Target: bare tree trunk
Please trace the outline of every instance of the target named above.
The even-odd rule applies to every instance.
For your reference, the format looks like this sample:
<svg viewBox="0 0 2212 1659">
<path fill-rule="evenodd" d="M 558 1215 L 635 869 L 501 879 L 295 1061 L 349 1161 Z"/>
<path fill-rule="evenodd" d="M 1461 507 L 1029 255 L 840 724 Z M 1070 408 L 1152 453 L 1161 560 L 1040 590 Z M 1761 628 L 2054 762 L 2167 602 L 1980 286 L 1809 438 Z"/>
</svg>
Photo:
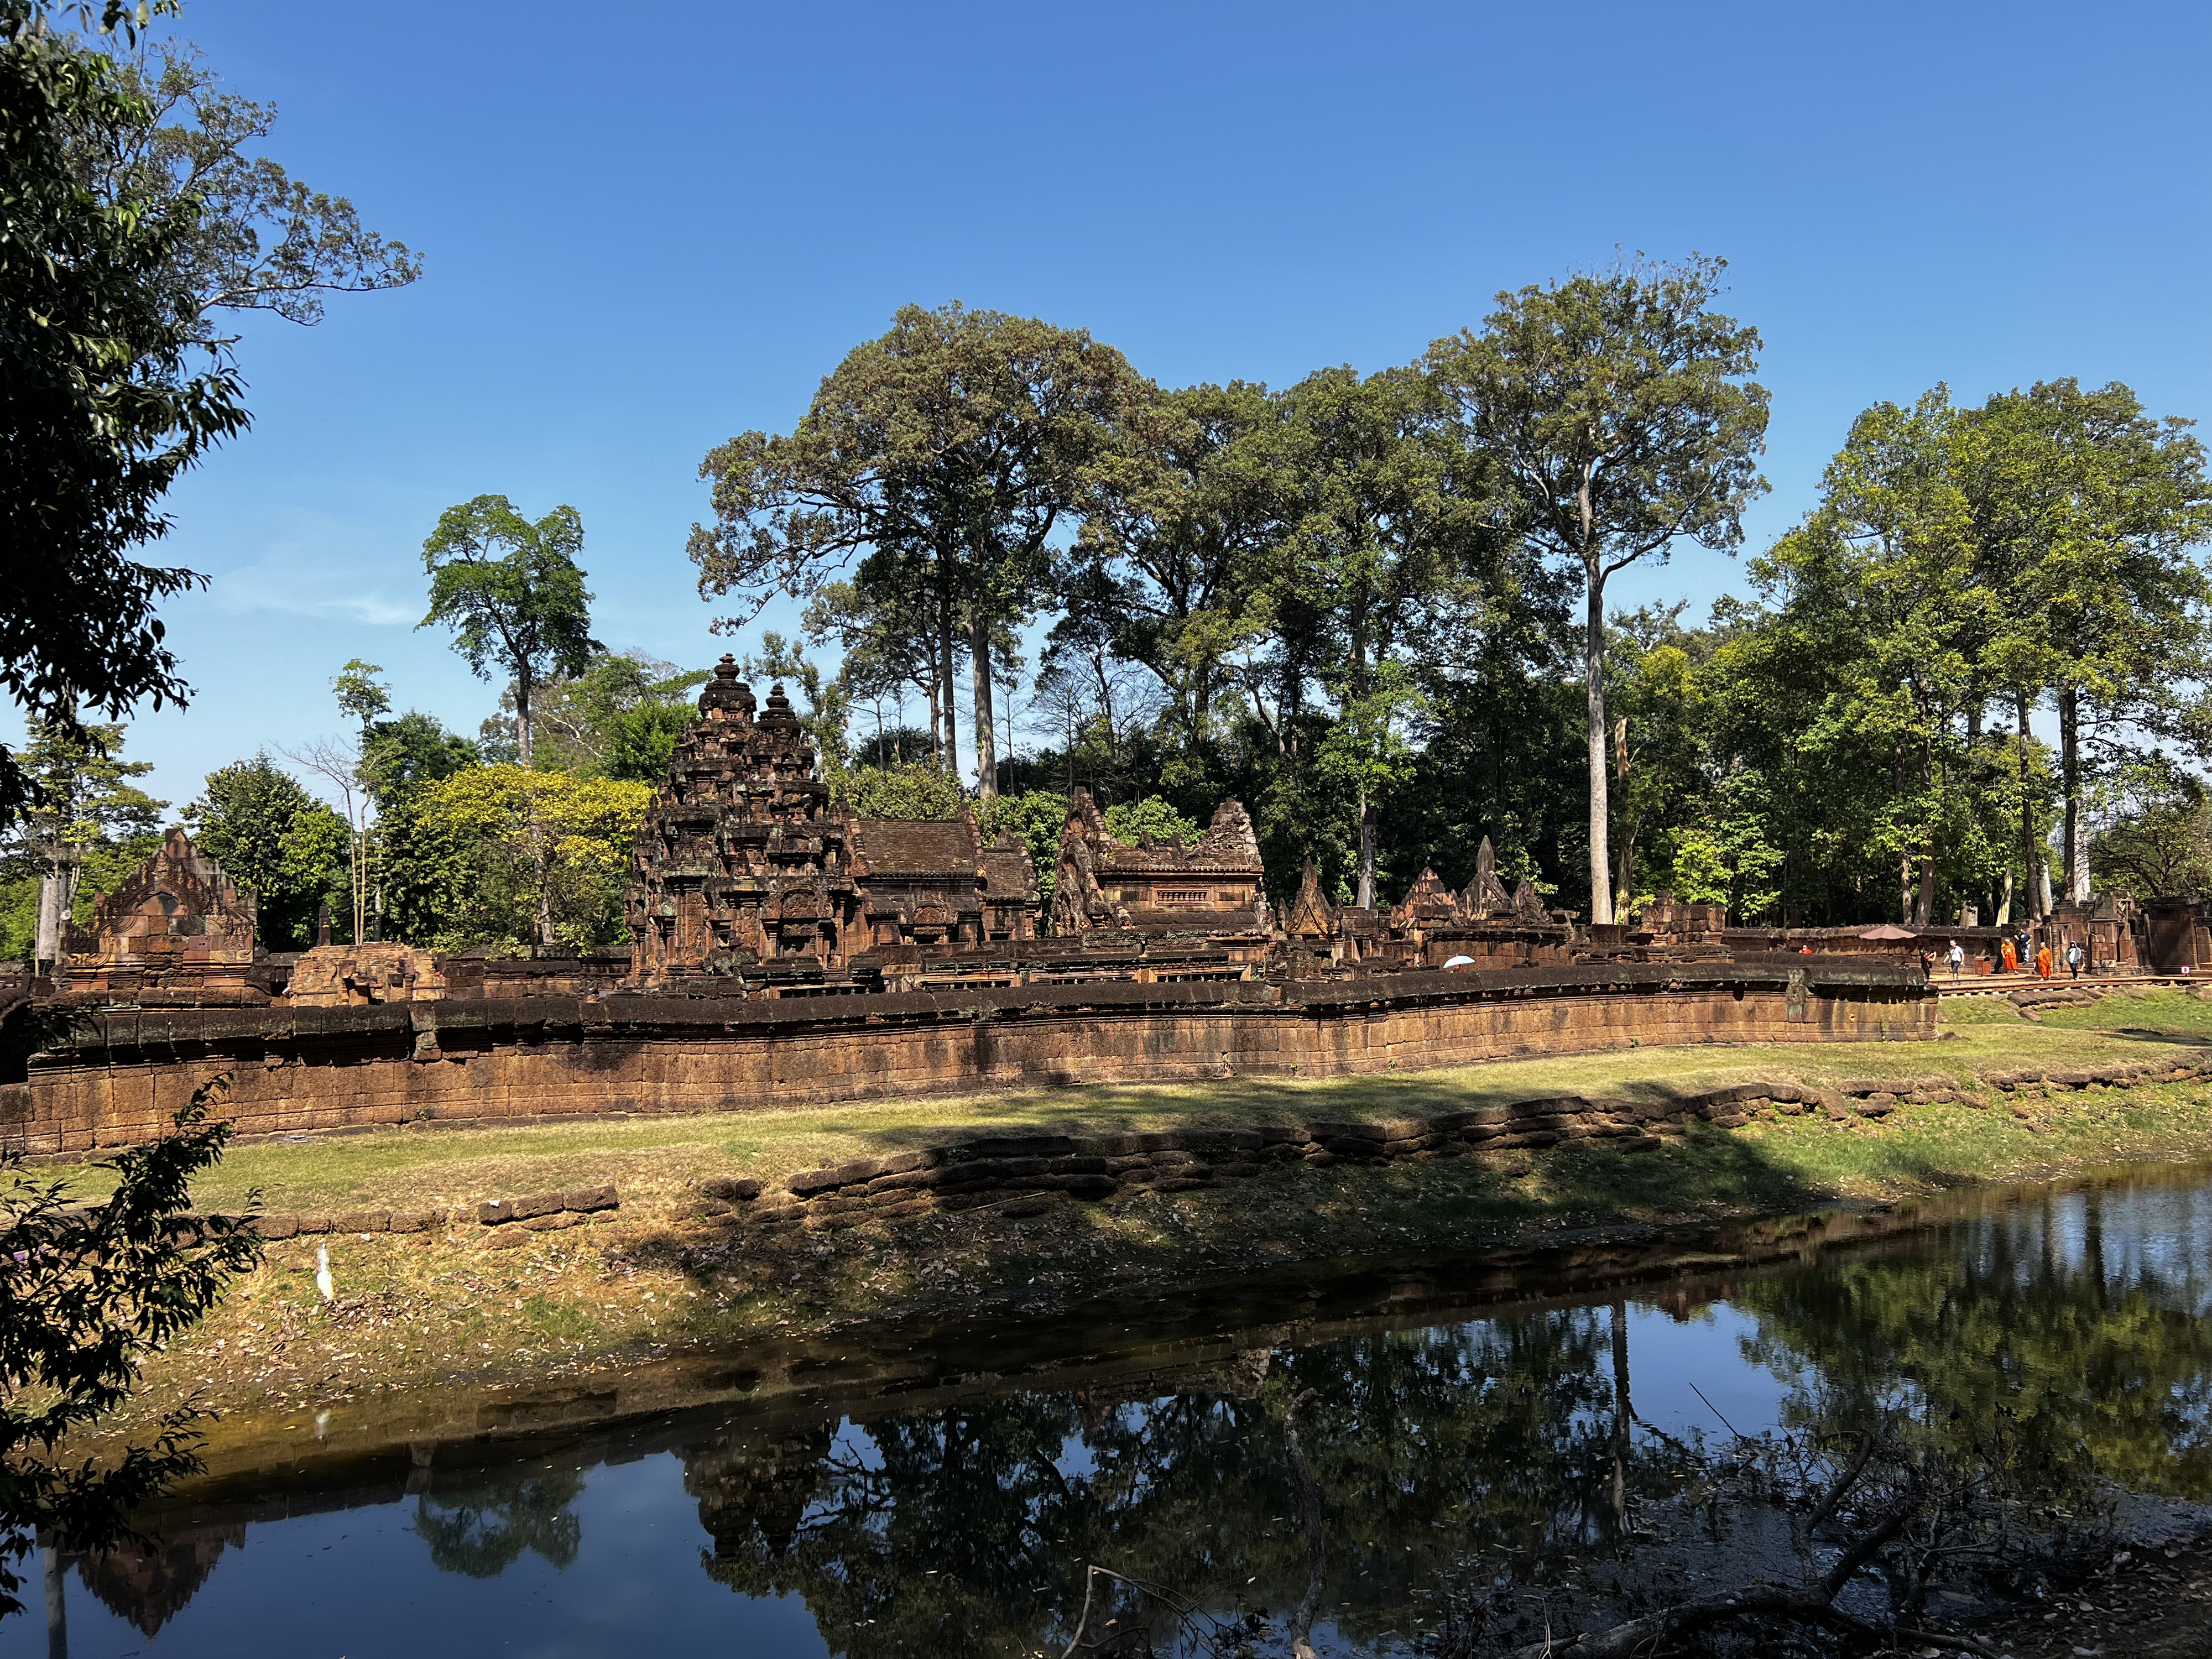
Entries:
<svg viewBox="0 0 2212 1659">
<path fill-rule="evenodd" d="M 1320 1498 L 1299 1434 L 1300 1422 L 1318 1399 L 1315 1390 L 1308 1388 L 1293 1399 L 1285 1414 L 1286 1457 L 1306 1545 L 1308 1580 L 1304 1592 L 1287 1624 L 1294 1659 L 1314 1659 L 1315 1652 L 1310 1642 L 1311 1626 L 1319 1609 L 1324 1583 L 1324 1534 Z"/>
<path fill-rule="evenodd" d="M 1609 1309 L 1613 1376 L 1615 1395 L 1612 1443 L 1613 1463 L 1613 1502 L 1616 1521 L 1624 1540 L 1628 1534 L 1627 1468 L 1632 1446 L 1633 1413 L 1631 1390 L 1630 1356 L 1626 1303 L 1616 1299 Z"/>
<path fill-rule="evenodd" d="M 960 775 L 957 744 L 955 659 L 955 617 L 950 592 L 941 592 L 938 661 L 938 674 L 942 693 L 942 726 L 939 736 L 942 764 L 948 776 L 957 780 Z"/>
<path fill-rule="evenodd" d="M 2083 797 L 2079 736 L 2080 709 L 2078 690 L 2069 685 L 2058 695 L 2064 812 L 2065 890 L 2071 902 L 2086 905 L 2091 895 L 2087 848 L 2088 827 Z"/>
<path fill-rule="evenodd" d="M 1589 869 L 1591 885 L 1591 924 L 1607 925 L 1613 921 L 1608 846 L 1608 811 L 1604 688 L 1603 579 L 1594 553 L 1586 556 L 1586 657 L 1589 799 Z"/>
<path fill-rule="evenodd" d="M 1367 911 L 1375 908 L 1375 874 L 1376 848 L 1376 811 L 1363 786 L 1359 797 L 1359 842 L 1358 859 L 1358 888 L 1356 907 Z"/>
<path fill-rule="evenodd" d="M 41 972 L 51 972 L 58 965 L 63 933 L 68 912 L 64 902 L 66 886 L 61 862 L 63 851 L 58 838 L 51 845 L 52 862 L 40 881 L 35 951 L 37 969 Z"/>
<path fill-rule="evenodd" d="M 988 808 L 998 797 L 996 734 L 994 730 L 988 628 L 980 613 L 972 616 L 969 624 L 975 743 L 979 799 Z"/>
<path fill-rule="evenodd" d="M 519 666 L 515 680 L 517 739 L 520 764 L 528 769 L 532 763 L 531 698 L 532 688 L 531 678 L 526 663 Z"/>
<path fill-rule="evenodd" d="M 1909 927 L 1914 922 L 1914 887 L 1912 875 L 1912 861 L 1911 853 L 1899 853 L 1900 902 L 1900 923 Z"/>
</svg>

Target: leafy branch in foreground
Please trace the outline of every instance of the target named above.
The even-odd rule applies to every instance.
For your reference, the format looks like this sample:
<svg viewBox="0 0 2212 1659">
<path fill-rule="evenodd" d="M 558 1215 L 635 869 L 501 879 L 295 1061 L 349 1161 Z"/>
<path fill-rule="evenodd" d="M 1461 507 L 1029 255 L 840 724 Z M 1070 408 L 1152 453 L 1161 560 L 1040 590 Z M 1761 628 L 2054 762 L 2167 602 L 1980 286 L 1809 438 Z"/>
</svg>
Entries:
<svg viewBox="0 0 2212 1659">
<path fill-rule="evenodd" d="M 21 1610 L 15 1566 L 42 1536 L 67 1548 L 100 1548 L 137 1540 L 128 1517 L 174 1480 L 200 1469 L 195 1421 L 207 1413 L 192 1401 L 160 1414 L 151 1438 L 106 1460 L 67 1456 L 63 1443 L 116 1411 L 129 1397 L 148 1358 L 194 1326 L 215 1304 L 234 1277 L 259 1265 L 264 1246 L 247 1218 L 190 1216 L 190 1180 L 218 1162 L 233 1131 L 228 1121 L 210 1121 L 210 1106 L 228 1089 L 227 1073 L 199 1089 L 167 1134 L 101 1164 L 116 1176 L 113 1193 L 105 1202 L 76 1207 L 64 1182 L 38 1182 L 17 1170 L 0 1200 L 0 1616 Z"/>
</svg>

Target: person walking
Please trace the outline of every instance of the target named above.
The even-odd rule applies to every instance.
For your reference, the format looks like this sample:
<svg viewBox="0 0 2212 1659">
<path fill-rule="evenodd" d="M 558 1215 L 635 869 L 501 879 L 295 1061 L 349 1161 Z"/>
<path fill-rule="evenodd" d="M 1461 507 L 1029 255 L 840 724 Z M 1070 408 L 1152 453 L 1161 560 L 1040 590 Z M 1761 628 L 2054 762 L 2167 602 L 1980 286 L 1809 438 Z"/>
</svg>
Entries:
<svg viewBox="0 0 2212 1659">
<path fill-rule="evenodd" d="M 1954 939 L 1950 944 L 1948 954 L 1951 975 L 1955 981 L 1962 975 L 1965 957 L 1965 951 L 1961 943 Z"/>
<path fill-rule="evenodd" d="M 2034 960 L 2036 975 L 2042 979 L 2048 980 L 2051 977 L 2053 964 L 2051 950 L 2047 943 L 2037 949 Z"/>
<path fill-rule="evenodd" d="M 2065 949 L 2064 957 L 2071 979 L 2078 981 L 2085 958 L 2085 951 L 2078 940 L 2068 944 Z"/>
<path fill-rule="evenodd" d="M 2002 972 L 2008 974 L 2017 971 L 2020 966 L 2020 956 L 2015 940 L 2011 936 L 2002 939 L 2001 951 Z"/>
</svg>

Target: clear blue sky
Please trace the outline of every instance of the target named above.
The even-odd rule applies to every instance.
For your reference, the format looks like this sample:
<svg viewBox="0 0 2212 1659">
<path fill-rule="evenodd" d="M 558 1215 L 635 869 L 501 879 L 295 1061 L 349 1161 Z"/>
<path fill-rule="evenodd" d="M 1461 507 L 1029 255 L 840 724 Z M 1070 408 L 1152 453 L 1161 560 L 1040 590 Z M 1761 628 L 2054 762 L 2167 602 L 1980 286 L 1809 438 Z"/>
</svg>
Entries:
<svg viewBox="0 0 2212 1659">
<path fill-rule="evenodd" d="M 243 351 L 257 423 L 176 492 L 170 555 L 211 575 L 211 590 L 167 611 L 198 696 L 189 711 L 139 720 L 131 743 L 179 805 L 213 765 L 338 729 L 327 680 L 349 656 L 384 664 L 398 698 L 471 733 L 495 696 L 425 629 L 419 544 L 444 506 L 495 490 L 536 515 L 564 501 L 582 513 L 599 637 L 695 665 L 718 653 L 682 547 L 706 500 L 696 468 L 707 447 L 745 428 L 789 428 L 823 374 L 903 302 L 957 300 L 1089 328 L 1164 384 L 1244 376 L 1280 385 L 1328 363 L 1378 369 L 1484 316 L 1493 292 L 1607 261 L 1616 247 L 1729 259 L 1732 310 L 1762 330 L 1774 412 L 1756 547 L 1796 518 L 1855 411 L 1947 380 L 1962 399 L 2051 376 L 2127 380 L 2157 413 L 2210 415 L 2203 81 L 2212 19 L 2205 7 L 1997 5 L 923 6 L 586 7 L 563 3 L 322 6 L 190 0 L 179 24 L 240 91 L 281 106 L 269 154 L 425 254 L 427 276 L 404 293 L 334 300 L 320 328 L 255 323 Z M 1741 580 L 1741 565 L 1694 550 L 1619 596 L 1708 599 Z"/>
</svg>

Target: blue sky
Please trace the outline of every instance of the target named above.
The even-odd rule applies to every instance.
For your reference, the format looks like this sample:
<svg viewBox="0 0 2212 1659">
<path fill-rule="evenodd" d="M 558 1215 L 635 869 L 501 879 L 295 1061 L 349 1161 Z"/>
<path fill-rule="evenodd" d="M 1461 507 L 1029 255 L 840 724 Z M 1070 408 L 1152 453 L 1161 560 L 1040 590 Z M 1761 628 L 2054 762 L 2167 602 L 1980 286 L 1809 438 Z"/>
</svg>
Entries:
<svg viewBox="0 0 2212 1659">
<path fill-rule="evenodd" d="M 256 424 L 175 492 L 170 555 L 213 580 L 167 613 L 198 695 L 188 711 L 141 719 L 130 742 L 179 805 L 214 765 L 337 729 L 327 680 L 351 656 L 385 665 L 398 699 L 471 732 L 495 700 L 421 617 L 420 543 L 446 505 L 489 490 L 538 514 L 564 501 L 581 511 L 599 637 L 694 665 L 720 654 L 682 547 L 706 507 L 699 457 L 738 430 L 790 428 L 823 374 L 907 301 L 999 307 L 1091 329 L 1164 384 L 1244 377 L 1280 385 L 1329 363 L 1379 369 L 1483 317 L 1495 291 L 1607 262 L 1616 247 L 1729 259 L 1732 310 L 1762 330 L 1774 415 L 1754 547 L 1796 519 L 1856 410 L 1947 380 L 1962 399 L 2060 374 L 2130 382 L 2156 413 L 2212 414 L 2202 82 L 2212 17 L 2204 7 L 1635 5 L 587 8 L 567 3 L 325 6 L 190 0 L 178 24 L 239 91 L 280 106 L 270 155 L 424 253 L 427 276 L 404 293 L 335 300 L 319 328 L 256 321 L 243 349 Z M 1617 594 L 1705 600 L 1742 580 L 1740 564 L 1694 550 Z"/>
</svg>

